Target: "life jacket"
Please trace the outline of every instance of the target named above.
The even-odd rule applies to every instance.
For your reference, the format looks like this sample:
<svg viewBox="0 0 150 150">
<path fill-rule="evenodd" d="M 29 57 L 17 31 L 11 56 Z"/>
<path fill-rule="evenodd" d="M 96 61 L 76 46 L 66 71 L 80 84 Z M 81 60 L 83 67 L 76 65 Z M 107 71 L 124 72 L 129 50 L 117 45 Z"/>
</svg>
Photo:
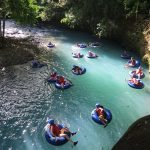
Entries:
<svg viewBox="0 0 150 150">
<path fill-rule="evenodd" d="M 98 116 L 103 115 L 104 115 L 104 109 L 102 108 L 98 108 L 97 107 L 96 112 Z"/>
<path fill-rule="evenodd" d="M 79 74 L 81 70 L 81 68 L 79 67 L 77 67 L 76 70 Z"/>
<path fill-rule="evenodd" d="M 137 69 L 136 72 L 136 74 L 140 74 L 141 75 L 142 74 L 142 70 L 141 69 Z"/>
<path fill-rule="evenodd" d="M 62 76 L 59 81 L 61 83 L 59 84 L 64 84 L 65 82 L 65 80 Z"/>
<path fill-rule="evenodd" d="M 60 131 L 59 127 L 55 124 L 53 125 L 51 125 L 50 128 L 51 132 L 55 134 L 57 136 L 59 136 L 60 132 Z"/>
<path fill-rule="evenodd" d="M 56 73 L 52 73 L 51 76 L 52 78 L 56 77 L 57 74 Z"/>
<path fill-rule="evenodd" d="M 134 59 L 131 61 L 132 65 L 135 65 L 136 63 L 135 59 Z"/>
<path fill-rule="evenodd" d="M 91 52 L 89 52 L 89 56 L 93 56 L 93 53 Z"/>
</svg>

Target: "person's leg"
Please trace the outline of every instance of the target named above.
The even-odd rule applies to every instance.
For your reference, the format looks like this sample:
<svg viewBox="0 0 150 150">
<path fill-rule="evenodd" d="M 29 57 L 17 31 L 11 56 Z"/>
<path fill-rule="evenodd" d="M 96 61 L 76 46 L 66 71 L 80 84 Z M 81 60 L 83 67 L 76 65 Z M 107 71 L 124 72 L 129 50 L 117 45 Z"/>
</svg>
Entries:
<svg viewBox="0 0 150 150">
<path fill-rule="evenodd" d="M 102 114 L 101 116 L 100 114 L 99 119 L 101 120 L 104 125 L 108 124 L 107 123 L 107 121 Z"/>
<path fill-rule="evenodd" d="M 64 137 L 69 141 L 73 143 L 74 143 L 69 137 L 67 134 L 62 134 L 62 133 L 58 136 L 63 137 Z"/>
<path fill-rule="evenodd" d="M 72 136 L 76 134 L 78 132 L 72 132 L 66 127 L 62 129 L 63 133 L 66 132 L 71 134 Z"/>
<path fill-rule="evenodd" d="M 61 87 L 64 88 L 64 83 L 61 83 Z"/>
<path fill-rule="evenodd" d="M 68 138 L 70 137 L 66 134 L 61 134 L 58 136 L 63 137 L 65 138 L 72 143 L 74 144 L 72 145 L 76 145 L 78 142 L 79 141 L 74 142 L 70 139 L 72 138 Z"/>
</svg>

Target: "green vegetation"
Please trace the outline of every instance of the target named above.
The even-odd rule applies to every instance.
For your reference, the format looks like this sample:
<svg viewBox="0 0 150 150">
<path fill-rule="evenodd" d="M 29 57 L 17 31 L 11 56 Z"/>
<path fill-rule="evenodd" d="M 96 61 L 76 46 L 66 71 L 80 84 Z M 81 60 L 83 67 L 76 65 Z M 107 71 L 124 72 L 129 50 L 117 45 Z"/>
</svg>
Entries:
<svg viewBox="0 0 150 150">
<path fill-rule="evenodd" d="M 0 31 L 1 42 L 2 44 L 4 39 L 5 23 L 5 18 L 7 17 L 12 18 L 17 21 L 23 23 L 28 23 L 33 24 L 37 21 L 45 21 L 56 24 L 61 24 L 73 29 L 78 30 L 84 30 L 92 33 L 93 34 L 103 38 L 109 38 L 114 39 L 118 41 L 125 47 L 129 49 L 136 50 L 142 55 L 147 51 L 141 47 L 145 46 L 142 44 L 146 42 L 144 40 L 143 32 L 145 28 L 145 22 L 149 22 L 150 18 L 150 4 L 149 0 L 14 0 L 16 1 L 10 0 L 0 0 Z"/>
<path fill-rule="evenodd" d="M 1 0 L 0 13 L 0 17 L 3 20 L 8 16 L 22 23 L 26 23 L 35 24 L 36 20 L 49 21 L 55 23 L 60 23 L 65 25 L 71 28 L 85 30 L 91 32 L 100 37 L 113 38 L 119 37 L 117 32 L 127 28 L 124 26 L 129 26 L 129 24 L 133 24 L 138 23 L 139 20 L 144 19 L 150 17 L 150 5 L 149 0 L 92 0 L 86 0 L 82 1 L 78 0 L 14 0 L 16 1 L 8 0 L 4 0 L 6 1 Z M 0 34 L 2 37 L 2 28 Z M 1 19 L 0 22 L 1 24 Z"/>
<path fill-rule="evenodd" d="M 144 17 L 149 18 L 150 5 L 149 0 L 116 0 L 86 0 L 82 1 L 78 0 L 53 0 L 48 1 L 46 0 L 42 0 L 41 4 L 43 8 L 40 15 L 45 20 L 50 20 L 65 24 L 71 28 L 87 30 L 96 34 L 101 37 L 109 37 L 109 36 L 114 34 L 118 29 L 119 28 L 121 23 L 125 23 L 130 21 L 134 22 L 138 21 L 140 17 L 146 18 Z"/>
<path fill-rule="evenodd" d="M 0 47 L 3 47 L 4 43 L 5 27 L 5 21 L 6 17 L 9 17 L 17 21 L 17 22 L 24 23 L 34 24 L 38 15 L 39 8 L 36 2 L 36 0 L 14 0 L 16 1 L 10 0 L 0 0 L 0 31 L 0 43 L 1 43 Z M 2 27 L 1 29 L 1 24 L 3 24 Z"/>
</svg>

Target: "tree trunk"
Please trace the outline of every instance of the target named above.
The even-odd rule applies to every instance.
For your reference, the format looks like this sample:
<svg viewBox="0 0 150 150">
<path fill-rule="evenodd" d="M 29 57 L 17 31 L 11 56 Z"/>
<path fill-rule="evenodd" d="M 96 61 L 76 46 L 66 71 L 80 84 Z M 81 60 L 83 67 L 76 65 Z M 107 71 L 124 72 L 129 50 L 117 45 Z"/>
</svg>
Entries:
<svg viewBox="0 0 150 150">
<path fill-rule="evenodd" d="M 4 42 L 5 30 L 5 15 L 3 15 L 3 26 L 2 39 L 2 48 L 4 46 Z"/>
<path fill-rule="evenodd" d="M 2 46 L 2 34 L 1 21 L 1 17 L 0 19 L 0 49 Z"/>
<path fill-rule="evenodd" d="M 136 19 L 137 21 L 138 14 L 139 2 L 137 2 L 136 11 Z"/>
</svg>

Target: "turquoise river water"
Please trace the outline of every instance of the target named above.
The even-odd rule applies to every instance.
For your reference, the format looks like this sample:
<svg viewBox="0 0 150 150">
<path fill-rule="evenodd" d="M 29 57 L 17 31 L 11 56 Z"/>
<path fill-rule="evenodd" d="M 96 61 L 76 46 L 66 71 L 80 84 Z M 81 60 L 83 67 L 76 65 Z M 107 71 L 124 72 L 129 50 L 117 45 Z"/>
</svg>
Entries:
<svg viewBox="0 0 150 150">
<path fill-rule="evenodd" d="M 98 41 L 93 37 L 85 33 L 73 32 L 59 29 L 52 32 L 49 31 L 45 38 L 53 37 L 57 40 L 56 48 L 52 49 L 51 53 L 44 58 L 49 63 L 48 67 L 44 67 L 39 69 L 31 69 L 29 63 L 23 65 L 19 65 L 7 68 L 5 72 L 0 72 L 0 144 L 0 150 L 69 150 L 73 149 L 80 150 L 110 150 L 113 146 L 125 132 L 130 125 L 139 118 L 150 114 L 150 77 L 146 68 L 143 64 L 142 67 L 146 75 L 143 80 L 145 87 L 140 90 L 134 89 L 128 86 L 126 81 L 129 77 L 128 72 L 132 69 L 123 67 L 127 60 L 120 59 L 121 47 L 111 42 L 100 40 L 101 46 L 97 48 L 88 48 L 80 50 L 85 55 L 90 49 L 99 55 L 99 57 L 95 59 L 90 59 L 86 57 L 79 59 L 72 58 L 72 53 L 75 49 L 71 50 L 73 45 L 78 42 L 89 42 Z M 46 142 L 44 135 L 44 127 L 46 124 L 46 118 L 49 117 L 54 118 L 57 122 L 62 123 L 69 127 L 73 131 L 79 131 L 73 138 L 74 141 L 78 140 L 78 143 L 74 148 L 69 142 L 63 146 L 55 147 Z M 94 108 L 97 102 L 101 103 L 102 105 L 111 110 L 113 118 L 109 125 L 105 129 L 91 120 L 91 112 Z M 45 80 L 52 71 L 56 71 L 70 79 L 73 83 L 73 86 L 69 89 L 61 91 L 55 88 L 53 84 L 48 84 Z M 77 76 L 72 74 L 71 69 L 74 64 L 85 67 L 87 71 L 83 76 Z"/>
</svg>

